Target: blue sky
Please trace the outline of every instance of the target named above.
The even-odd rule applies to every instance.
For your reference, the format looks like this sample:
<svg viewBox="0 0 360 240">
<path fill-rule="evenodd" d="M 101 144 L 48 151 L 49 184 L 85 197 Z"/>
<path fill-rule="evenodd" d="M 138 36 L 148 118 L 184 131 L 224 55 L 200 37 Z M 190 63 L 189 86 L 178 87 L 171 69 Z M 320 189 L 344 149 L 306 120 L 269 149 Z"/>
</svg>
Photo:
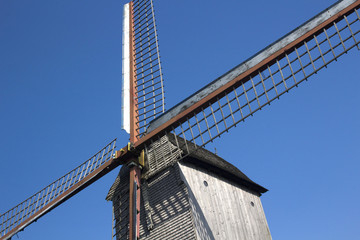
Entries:
<svg viewBox="0 0 360 240">
<path fill-rule="evenodd" d="M 84 161 L 114 138 L 118 138 L 118 147 L 125 146 L 129 136 L 120 129 L 121 85 L 121 22 L 123 1 L 68 0 L 58 1 L 1 0 L 0 5 L 0 128 L 0 213 L 6 211 Z M 273 239 L 355 239 L 360 235 L 359 176 L 360 165 L 359 128 L 360 109 L 356 106 L 360 100 L 359 51 L 354 49 L 335 63 L 258 113 L 219 139 L 216 146 L 219 155 L 234 164 L 256 182 L 270 190 L 261 197 Z M 166 93 L 166 103 L 168 108 L 293 29 L 336 1 L 285 0 L 263 1 L 173 1 L 155 0 L 157 22 Z M 107 192 L 116 176 L 118 168 L 18 234 L 20 239 L 111 239 L 111 204 L 104 200 Z"/>
</svg>

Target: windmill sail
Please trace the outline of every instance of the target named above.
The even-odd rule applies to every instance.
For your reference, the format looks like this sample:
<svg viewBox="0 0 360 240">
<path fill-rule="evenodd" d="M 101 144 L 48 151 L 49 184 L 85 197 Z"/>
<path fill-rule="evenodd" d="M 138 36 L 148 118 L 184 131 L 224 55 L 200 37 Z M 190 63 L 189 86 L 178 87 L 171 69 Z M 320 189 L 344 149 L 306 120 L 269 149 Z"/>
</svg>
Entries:
<svg viewBox="0 0 360 240">
<path fill-rule="evenodd" d="M 130 115 L 133 110 L 134 113 L 136 138 L 140 138 L 145 132 L 150 121 L 154 119 L 165 110 L 164 95 L 164 88 L 159 49 L 155 18 L 154 8 L 152 0 L 146 0 L 144 1 L 136 0 L 129 3 L 124 6 L 123 31 L 123 69 L 122 114 L 123 122 L 122 127 L 130 134 L 130 126 L 132 119 Z M 130 109 L 133 105 L 135 109 Z"/>
<path fill-rule="evenodd" d="M 0 239 L 10 239 L 13 235 L 22 230 L 27 226 L 57 206 L 101 177 L 107 172 L 111 171 L 115 167 L 114 163 L 111 167 L 113 158 L 112 158 L 115 147 L 116 139 L 115 139 L 89 159 L 76 168 L 66 174 L 38 192 L 0 216 Z"/>
<path fill-rule="evenodd" d="M 152 0 L 137 1 L 133 2 L 129 12 L 134 20 L 129 22 L 135 27 L 129 27 L 129 31 L 133 36 L 133 52 L 129 47 L 130 57 L 133 57 L 135 83 L 137 128 L 139 140 L 134 144 L 135 150 L 152 149 L 153 153 L 162 153 L 164 146 L 161 141 L 168 142 L 166 138 L 177 144 L 177 148 L 170 146 L 166 151 L 181 158 L 178 148 L 183 150 L 183 156 L 212 141 L 256 112 L 312 76 L 325 67 L 355 47 L 359 49 L 360 17 L 359 12 L 360 0 L 344 0 L 338 2 L 295 30 L 200 90 L 162 115 L 158 116 L 164 109 L 164 97 L 163 84 Z M 124 162 L 129 155 L 125 148 L 119 151 L 116 158 L 111 158 L 116 144 L 114 140 L 89 160 L 29 198 L 0 216 L 0 239 L 8 239 L 34 221 L 119 165 Z M 170 158 L 164 154 L 152 154 L 157 162 Z"/>
<path fill-rule="evenodd" d="M 312 76 L 325 67 L 336 60 L 344 54 L 356 47 L 359 49 L 360 34 L 360 19 L 359 12 L 360 0 L 346 0 L 338 2 L 293 31 L 220 77 L 174 107 L 149 124 L 146 135 L 135 144 L 136 148 L 143 146 L 147 148 L 155 142 L 161 141 L 164 135 L 174 136 L 181 139 L 176 140 L 178 147 L 187 149 L 184 155 L 189 154 L 192 149 L 204 146 L 270 103 Z M 159 160 L 168 158 L 169 156 L 158 155 Z M 184 138 L 188 141 L 180 141 Z M 189 148 L 189 144 L 194 145 Z"/>
<path fill-rule="evenodd" d="M 130 119 L 129 112 L 134 111 L 136 138 L 140 138 L 145 131 L 150 121 L 154 119 L 165 110 L 164 97 L 164 89 L 156 27 L 153 0 L 135 0 L 124 6 L 123 61 L 123 104 L 122 109 L 123 113 L 122 126 L 127 132 L 130 132 Z M 115 139 L 87 161 L 16 206 L 0 216 L 0 240 L 9 239 L 15 234 L 48 212 L 112 170 L 123 163 L 127 153 L 127 147 L 123 148 L 117 158 L 113 158 L 113 154 L 115 147 Z M 130 110 L 131 105 L 136 107 Z M 129 92 L 132 87 L 134 92 Z M 134 105 L 131 101 L 135 101 Z"/>
</svg>

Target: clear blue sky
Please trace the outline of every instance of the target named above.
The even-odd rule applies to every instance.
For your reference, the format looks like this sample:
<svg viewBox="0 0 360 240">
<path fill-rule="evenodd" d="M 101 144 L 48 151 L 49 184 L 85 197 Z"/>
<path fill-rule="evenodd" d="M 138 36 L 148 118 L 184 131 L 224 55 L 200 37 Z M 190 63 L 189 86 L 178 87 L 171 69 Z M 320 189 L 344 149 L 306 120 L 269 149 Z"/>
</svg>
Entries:
<svg viewBox="0 0 360 240">
<path fill-rule="evenodd" d="M 87 159 L 114 138 L 118 138 L 118 148 L 128 143 L 128 135 L 120 129 L 121 53 L 122 1 L 68 0 L 57 1 L 23 0 L 0 0 L 0 200 L 0 212 L 4 212 Z M 360 186 L 360 145 L 360 110 L 357 106 L 360 101 L 359 51 L 353 50 L 328 68 L 258 113 L 217 141 L 218 154 L 233 163 L 255 181 L 270 190 L 261 197 L 273 239 L 324 239 L 328 240 L 357 239 L 360 234 Z M 322 0 L 224 1 L 175 1 L 155 0 L 156 13 L 168 108 L 274 41 L 335 2 Z M 111 239 L 111 203 L 104 201 L 106 194 L 117 174 L 117 169 L 18 234 L 20 239 Z"/>
</svg>

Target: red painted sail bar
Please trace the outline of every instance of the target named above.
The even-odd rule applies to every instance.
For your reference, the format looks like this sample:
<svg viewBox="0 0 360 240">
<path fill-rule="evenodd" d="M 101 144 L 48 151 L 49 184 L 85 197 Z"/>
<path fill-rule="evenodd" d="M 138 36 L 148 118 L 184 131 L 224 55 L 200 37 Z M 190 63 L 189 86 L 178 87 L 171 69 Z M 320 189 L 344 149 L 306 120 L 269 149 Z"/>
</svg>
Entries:
<svg viewBox="0 0 360 240">
<path fill-rule="evenodd" d="M 295 30 L 246 61 L 233 69 L 180 103 L 156 119 L 149 125 L 147 134 L 135 143 L 135 148 L 141 149 L 167 134 L 174 135 L 187 141 L 176 141 L 184 143 L 184 148 L 188 149 L 189 142 L 196 147 L 204 146 L 270 103 L 311 77 L 319 71 L 324 68 L 355 47 L 359 48 L 360 28 L 360 21 L 359 12 L 360 0 L 345 0 L 338 2 Z"/>
<path fill-rule="evenodd" d="M 115 147 L 116 138 L 92 157 L 62 177 L 52 183 L 24 201 L 0 216 L 0 240 L 10 239 L 13 235 L 22 230 L 27 226 L 59 205 L 109 172 L 116 167 L 123 163 L 121 159 L 114 159 L 113 155 Z M 123 157 L 127 152 L 126 148 L 121 152 Z"/>
<path fill-rule="evenodd" d="M 323 15 L 328 17 L 278 49 L 274 52 L 268 51 L 277 44 L 287 38 L 289 35 L 276 42 L 246 62 L 247 65 L 254 63 L 254 58 L 262 55 L 267 51 L 263 59 L 237 75 L 225 83 L 209 91 L 209 86 L 216 86 L 217 80 L 198 92 L 207 91 L 206 96 L 193 102 L 187 102 L 192 96 L 178 105 L 187 104 L 185 110 L 176 112 L 171 110 L 164 114 L 165 118 L 158 118 L 155 122 L 153 129 L 149 126 L 151 131 L 134 143 L 135 149 L 141 150 L 149 144 L 165 134 L 173 134 L 191 142 L 196 146 L 203 146 L 253 114 L 316 73 L 355 47 L 359 48 L 360 24 L 359 8 L 360 0 L 345 0 L 337 3 L 313 19 Z M 8 239 L 42 216 L 109 172 L 117 166 L 126 162 L 132 157 L 126 147 L 116 153 L 116 157 L 112 159 L 112 153 L 115 147 L 115 140 L 87 161 L 50 185 L 31 197 L 0 216 L 0 240 Z M 188 144 L 188 142 L 177 139 L 178 144 Z M 229 72 L 239 70 L 240 65 Z M 348 5 L 339 11 L 339 5 L 343 6 Z M 334 11 L 332 16 L 325 13 Z"/>
<path fill-rule="evenodd" d="M 133 30 L 132 34 L 133 48 L 133 57 L 135 80 L 135 84 L 136 104 L 136 124 L 137 138 L 142 137 L 146 130 L 150 122 L 165 111 L 165 102 L 163 77 L 160 58 L 159 47 L 153 0 L 133 0 L 131 3 L 133 7 Z"/>
<path fill-rule="evenodd" d="M 139 128 L 137 127 L 139 124 L 138 97 L 137 75 L 136 72 L 137 61 L 136 60 L 136 39 L 135 41 L 136 31 L 135 18 L 138 17 L 135 13 L 134 8 L 140 8 L 138 7 L 134 7 L 134 3 L 132 0 L 129 4 L 130 15 L 130 32 L 129 36 L 130 40 L 130 68 L 131 72 L 130 75 L 130 97 L 131 95 L 130 103 L 130 142 L 135 143 L 139 138 Z M 130 169 L 129 192 L 129 239 L 134 240 L 139 239 L 140 233 L 139 228 L 140 230 L 140 180 L 141 170 L 136 157 L 129 164 Z"/>
</svg>

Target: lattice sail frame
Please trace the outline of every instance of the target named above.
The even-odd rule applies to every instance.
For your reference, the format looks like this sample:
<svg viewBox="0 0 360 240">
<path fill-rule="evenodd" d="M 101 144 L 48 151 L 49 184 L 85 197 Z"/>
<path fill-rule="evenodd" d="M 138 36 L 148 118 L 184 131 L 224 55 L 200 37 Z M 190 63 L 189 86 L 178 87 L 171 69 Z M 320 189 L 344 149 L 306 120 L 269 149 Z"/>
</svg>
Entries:
<svg viewBox="0 0 360 240">
<path fill-rule="evenodd" d="M 253 57 L 238 66 L 165 113 L 158 119 L 151 123 L 148 129 L 148 139 L 144 138 L 143 142 L 145 149 L 149 149 L 153 143 L 162 139 L 164 135 L 175 136 L 177 147 L 184 150 L 182 157 L 186 156 L 196 149 L 203 147 L 252 115 L 301 83 L 355 47 L 359 50 L 360 26 L 359 1 L 346 0 L 335 4 L 330 8 L 335 9 L 344 3 L 350 5 L 342 14 L 331 16 L 335 19 L 317 30 L 312 34 L 299 42 L 295 45 L 285 49 L 282 53 L 274 57 L 270 62 L 262 61 L 249 71 L 245 71 L 236 82 L 220 93 L 206 100 L 200 98 L 198 106 L 186 106 L 186 102 L 197 98 L 201 91 L 207 88 L 220 85 L 221 78 L 234 77 L 232 73 L 242 68 L 247 69 L 257 57 L 261 56 L 287 37 L 291 35 L 290 33 Z M 181 112 L 176 109 L 185 106 L 194 110 Z M 158 161 L 162 161 L 170 156 L 157 155 Z M 291 33 L 300 30 L 298 28 Z M 326 14 L 327 9 L 322 14 Z M 178 118 L 174 122 L 173 118 Z M 311 20 L 303 25 L 308 24 Z"/>
<path fill-rule="evenodd" d="M 134 52 L 136 86 L 136 126 L 137 138 L 140 138 L 146 130 L 149 122 L 165 111 L 164 85 L 160 58 L 158 38 L 157 34 L 153 1 L 151 0 L 133 0 L 133 30 Z"/>
<path fill-rule="evenodd" d="M 88 182 L 93 179 L 108 162 L 112 160 L 113 155 L 116 145 L 116 139 L 115 139 L 89 159 L 76 168 L 66 174 L 24 201 L 1 215 L 0 216 L 0 239 L 8 239 L 19 231 L 21 230 L 68 198 L 79 191 L 84 184 L 91 184 Z"/>
<path fill-rule="evenodd" d="M 316 28 L 311 34 L 274 57 L 271 61 L 262 61 L 235 78 L 235 82 L 225 89 L 208 99 L 201 99 L 201 104 L 194 104 L 187 108 L 191 110 L 172 115 L 177 119 L 163 122 L 161 116 L 149 125 L 147 122 L 148 132 L 134 145 L 135 149 L 157 152 L 160 149 L 151 149 L 150 146 L 155 146 L 164 136 L 175 138 L 176 146 L 186 150 L 182 156 L 189 154 L 194 149 L 204 146 L 276 99 L 319 71 L 348 51 L 356 47 L 359 49 L 360 18 L 359 13 L 360 0 L 345 0 L 335 4 L 330 10 L 341 4 L 347 4 L 346 9 L 329 18 L 329 21 Z M 111 156 L 115 146 L 114 140 L 106 147 L 80 166 L 21 203 L 0 216 L 0 239 L 8 239 L 34 221 L 91 183 L 121 164 L 118 160 L 124 159 L 127 153 L 121 154 L 115 159 Z M 154 154 L 156 161 L 160 162 L 170 158 L 168 156 Z M 242 64 L 250 64 L 254 57 Z M 168 116 L 172 114 L 171 110 L 163 115 Z M 123 148 L 119 153 L 126 152 L 127 148 Z M 172 148 L 169 154 L 174 154 Z M 210 84 L 216 84 L 216 81 Z"/>
</svg>

